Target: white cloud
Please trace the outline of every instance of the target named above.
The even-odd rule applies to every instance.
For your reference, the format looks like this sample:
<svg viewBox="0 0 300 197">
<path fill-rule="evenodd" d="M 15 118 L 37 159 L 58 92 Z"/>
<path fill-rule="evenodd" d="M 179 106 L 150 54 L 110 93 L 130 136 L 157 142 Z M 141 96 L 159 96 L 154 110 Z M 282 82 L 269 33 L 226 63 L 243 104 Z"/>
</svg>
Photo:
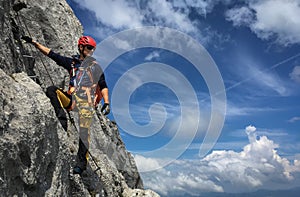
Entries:
<svg viewBox="0 0 300 197">
<path fill-rule="evenodd" d="M 149 61 L 153 61 L 151 60 L 156 59 L 160 57 L 160 53 L 158 51 L 154 51 L 152 52 L 144 58 L 146 59 L 145 60 Z"/>
<path fill-rule="evenodd" d="M 250 125 L 246 127 L 245 131 L 248 136 L 248 137 L 250 143 L 254 143 L 256 140 L 256 136 L 257 138 L 256 132 L 255 134 L 256 128 L 254 126 Z"/>
<path fill-rule="evenodd" d="M 251 82 L 255 83 L 261 87 L 262 88 L 267 88 L 272 90 L 276 92 L 280 95 L 282 96 L 286 96 L 290 94 L 290 92 L 286 85 L 286 84 L 276 73 L 269 71 L 268 72 L 264 71 L 263 71 L 259 68 L 255 66 L 251 66 L 250 68 L 249 66 L 249 72 L 250 76 L 254 76 L 252 81 Z"/>
<path fill-rule="evenodd" d="M 200 117 L 197 117 L 195 114 L 196 109 L 194 104 L 191 104 L 189 108 L 187 110 L 185 114 L 180 114 L 179 110 L 174 114 L 173 115 L 174 117 L 171 122 L 166 129 L 167 132 L 166 132 L 169 137 L 175 137 L 175 133 L 179 139 L 186 139 L 198 137 L 203 136 L 207 130 L 208 125 L 210 116 L 209 112 L 205 111 L 201 111 Z M 179 126 L 180 126 L 185 129 L 180 130 L 179 131 Z M 180 141 L 178 141 L 178 147 L 181 148 L 180 145 Z M 180 116 L 184 116 L 184 121 L 182 121 L 183 117 Z M 206 116 L 204 115 L 202 114 L 206 114 Z M 198 125 L 198 127 L 195 126 Z"/>
<path fill-rule="evenodd" d="M 300 117 L 294 117 L 289 120 L 288 121 L 288 122 L 293 123 L 297 121 L 300 121 Z"/>
<path fill-rule="evenodd" d="M 95 13 L 97 20 L 106 25 L 116 29 L 131 28 L 137 27 L 142 25 L 143 17 L 143 16 L 134 5 L 131 5 L 128 1 L 124 0 L 117 0 L 113 1 L 107 0 L 102 0 L 101 2 L 97 1 L 89 0 L 84 0 L 82 1 L 78 1 L 79 4 L 88 9 L 91 10 Z"/>
<path fill-rule="evenodd" d="M 140 155 L 134 155 L 134 158 L 136 162 L 139 167 L 139 171 L 147 171 L 147 169 L 157 169 L 161 168 L 161 166 L 158 160 L 157 159 L 147 158 Z"/>
<path fill-rule="evenodd" d="M 116 0 L 112 1 L 108 0 L 95 1 L 91 0 L 82 0 L 84 1 L 75 0 L 81 7 L 94 13 L 96 22 L 92 23 L 97 26 L 88 29 L 89 33 L 98 38 L 103 39 L 122 30 L 135 28 L 143 26 L 160 26 L 173 28 L 188 34 L 201 41 L 202 44 L 208 44 L 214 37 L 222 35 L 208 27 L 210 25 L 203 25 L 200 18 L 191 18 L 190 15 L 193 12 L 198 12 L 201 16 L 205 17 L 207 13 L 211 12 L 215 5 L 221 2 L 226 4 L 231 0 L 221 1 L 216 1 L 212 0 L 206 1 L 203 0 L 199 1 L 188 0 L 190 1 L 180 1 L 176 0 L 172 1 L 165 0 L 157 1 L 158 0 L 142 1 Z M 223 40 L 217 40 L 221 42 Z"/>
<path fill-rule="evenodd" d="M 289 85 L 286 81 L 282 80 L 280 76 L 274 71 L 273 72 L 274 66 L 266 66 L 270 69 L 263 69 L 262 63 L 261 63 L 248 55 L 248 54 L 241 52 L 239 53 L 237 61 L 237 66 L 234 71 L 240 76 L 242 80 L 230 86 L 227 90 L 231 88 L 239 86 L 247 82 L 245 89 L 251 90 L 251 95 L 266 95 L 270 96 L 272 92 L 275 92 L 281 96 L 286 96 L 290 95 L 292 91 L 289 87 Z M 255 88 L 252 87 L 248 85 L 255 85 Z"/>
<path fill-rule="evenodd" d="M 227 20 L 231 20 L 232 21 L 234 26 L 249 25 L 253 22 L 254 18 L 254 14 L 250 9 L 249 7 L 244 7 L 246 6 L 238 8 L 233 8 L 227 11 L 225 14 Z"/>
<path fill-rule="evenodd" d="M 171 3 L 165 0 L 161 1 L 160 0 L 158 4 L 158 1 L 153 0 L 148 2 L 149 9 L 153 11 L 152 14 L 156 17 L 156 21 L 161 25 L 165 25 L 170 26 L 185 32 L 196 32 L 197 30 L 193 23 L 188 17 L 185 13 L 180 12 L 180 10 L 176 11 Z"/>
<path fill-rule="evenodd" d="M 246 128 L 246 133 L 248 133 L 249 143 L 245 146 L 241 152 L 236 152 L 231 150 L 225 151 L 214 151 L 201 160 L 178 160 L 163 169 L 145 173 L 142 173 L 145 187 L 150 188 L 164 195 L 171 196 L 175 194 L 183 194 L 198 195 L 204 192 L 224 192 L 235 193 L 255 191 L 261 189 L 271 190 L 284 189 L 288 189 L 299 186 L 300 176 L 300 163 L 298 159 L 291 163 L 285 158 L 279 156 L 277 152 L 278 145 L 271 140 L 269 140 L 266 136 L 262 136 L 258 139 L 252 137 L 256 136 L 256 129 L 253 125 Z M 139 168 L 148 165 L 151 163 L 156 165 L 154 158 L 148 160 L 142 156 L 137 157 L 137 164 Z"/>
<path fill-rule="evenodd" d="M 136 2 L 125 0 L 113 0 L 115 1 L 106 0 L 98 1 L 88 0 L 78 1 L 76 2 L 83 7 L 94 12 L 97 20 L 104 25 L 99 30 L 102 36 L 106 32 L 111 32 L 111 28 L 118 31 L 121 30 L 134 28 L 143 26 L 152 25 L 165 26 L 177 29 L 187 33 L 191 32 L 201 34 L 194 24 L 194 22 L 189 19 L 187 14 L 181 10 L 175 10 L 173 3 L 165 0 L 161 1 L 156 1 L 156 0 L 141 2 Z"/>
<path fill-rule="evenodd" d="M 199 14 L 203 16 L 205 16 L 209 13 L 213 11 L 213 9 L 217 4 L 222 3 L 226 5 L 231 3 L 233 1 L 231 0 L 184 0 L 186 1 L 178 0 L 173 0 L 172 2 L 174 6 L 174 7 L 186 10 L 188 10 L 191 8 L 195 8 L 193 9 Z M 185 11 L 187 12 L 189 11 Z"/>
<path fill-rule="evenodd" d="M 280 109 L 278 109 L 267 107 L 258 106 L 256 107 L 246 106 L 250 104 L 248 103 L 239 104 L 232 102 L 227 102 L 226 117 L 228 118 L 244 116 L 253 115 L 254 113 L 267 112 L 273 111 L 277 111 Z"/>
<path fill-rule="evenodd" d="M 288 135 L 288 133 L 282 129 L 274 129 L 258 128 L 255 132 L 257 135 L 262 136 L 266 136 L 279 139 L 282 138 L 287 137 Z M 244 130 L 240 129 L 233 131 L 231 131 L 228 135 L 235 138 L 239 138 L 244 137 Z"/>
<path fill-rule="evenodd" d="M 249 142 L 245 141 L 237 141 L 223 142 L 219 142 L 219 141 L 214 145 L 213 149 L 216 150 L 237 150 L 242 149 L 242 147 L 246 145 Z M 199 149 L 202 144 L 203 143 L 194 143 L 190 145 L 188 149 L 191 150 L 199 150 Z"/>
<path fill-rule="evenodd" d="M 293 70 L 289 75 L 292 80 L 298 83 L 300 83 L 300 66 L 295 66 Z"/>
<path fill-rule="evenodd" d="M 299 18 L 300 8 L 300 0 L 290 0 L 286 1 L 278 0 L 252 1 L 248 0 L 248 7 L 234 8 L 226 12 L 227 20 L 233 21 L 234 25 L 245 25 L 249 27 L 259 38 L 267 40 L 275 39 L 276 42 L 284 46 L 286 46 L 297 43 L 300 43 L 300 22 Z"/>
</svg>

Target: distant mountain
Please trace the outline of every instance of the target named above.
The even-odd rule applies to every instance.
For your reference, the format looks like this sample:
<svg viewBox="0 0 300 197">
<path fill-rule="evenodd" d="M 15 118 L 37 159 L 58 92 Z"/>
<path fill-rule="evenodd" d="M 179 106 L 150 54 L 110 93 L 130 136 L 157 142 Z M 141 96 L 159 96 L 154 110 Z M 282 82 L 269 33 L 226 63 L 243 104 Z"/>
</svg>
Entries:
<svg viewBox="0 0 300 197">
<path fill-rule="evenodd" d="M 195 195 L 184 194 L 180 195 L 175 195 L 177 194 L 172 195 L 172 194 L 166 196 L 162 195 L 160 196 L 163 197 L 299 197 L 300 193 L 300 187 L 298 188 L 296 188 L 288 190 L 277 190 L 273 191 L 267 190 L 259 190 L 255 192 L 245 193 L 217 193 L 215 192 L 203 193 L 195 196 Z"/>
</svg>

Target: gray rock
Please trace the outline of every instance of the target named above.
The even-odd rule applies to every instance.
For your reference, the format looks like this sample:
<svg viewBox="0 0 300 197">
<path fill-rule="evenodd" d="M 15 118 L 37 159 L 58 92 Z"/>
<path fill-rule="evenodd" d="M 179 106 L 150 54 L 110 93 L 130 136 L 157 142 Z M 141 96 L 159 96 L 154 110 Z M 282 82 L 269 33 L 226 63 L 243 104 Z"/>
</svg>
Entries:
<svg viewBox="0 0 300 197">
<path fill-rule="evenodd" d="M 154 197 L 159 197 L 159 195 L 151 190 L 145 190 L 137 189 L 133 189 L 127 188 L 129 189 L 125 189 L 123 193 L 123 196 L 130 197 L 151 197 L 149 196 Z"/>
<path fill-rule="evenodd" d="M 72 169 L 74 165 L 78 146 L 78 133 L 71 124 L 67 133 L 64 131 L 58 121 L 49 100 L 44 93 L 45 88 L 53 84 L 62 87 L 67 79 L 68 73 L 62 68 L 36 50 L 30 45 L 22 42 L 20 37 L 27 34 L 57 52 L 67 55 L 77 54 L 77 40 L 83 31 L 80 23 L 65 0 L 0 0 L 0 24 L 1 29 L 0 45 L 2 49 L 0 53 L 0 153 L 0 196 L 110 196 L 158 196 L 155 192 L 148 190 L 143 190 L 143 184 L 132 155 L 127 151 L 121 137 L 116 123 L 112 122 L 103 115 L 95 116 L 91 130 L 91 142 L 90 149 L 93 159 L 90 157 L 87 170 L 81 176 L 72 174 Z M 74 119 L 78 119 L 76 112 L 71 112 Z"/>
<path fill-rule="evenodd" d="M 4 196 L 22 195 L 29 196 L 40 196 L 56 185 L 61 185 L 56 189 L 61 194 L 67 194 L 69 169 L 68 161 L 70 160 L 71 156 L 68 152 L 67 144 L 63 142 L 67 141 L 67 136 L 55 117 L 54 112 L 49 100 L 43 92 L 40 86 L 35 83 L 24 73 L 14 74 L 10 77 L 0 70 L 0 81 L 2 85 L 0 88 L 0 108 L 2 109 L 0 123 L 1 136 L 0 141 L 0 178 L 3 182 L 0 187 L 0 194 Z"/>
<path fill-rule="evenodd" d="M 66 55 L 72 55 L 77 53 L 77 39 L 81 36 L 83 31 L 80 23 L 67 3 L 63 0 L 59 0 L 55 1 L 51 0 L 44 1 L 40 0 L 27 0 L 9 1 L 1 0 L 0 8 L 1 30 L 1 37 L 0 44 L 3 50 L 0 51 L 0 68 L 2 69 L 8 74 L 24 71 L 32 78 L 41 85 L 43 89 L 52 84 L 64 87 L 64 80 L 68 75 L 64 70 L 64 69 L 54 64 L 52 60 L 46 58 L 32 46 L 27 44 L 24 44 L 20 38 L 23 35 L 27 35 L 44 44 L 50 48 L 58 52 L 61 52 Z"/>
</svg>

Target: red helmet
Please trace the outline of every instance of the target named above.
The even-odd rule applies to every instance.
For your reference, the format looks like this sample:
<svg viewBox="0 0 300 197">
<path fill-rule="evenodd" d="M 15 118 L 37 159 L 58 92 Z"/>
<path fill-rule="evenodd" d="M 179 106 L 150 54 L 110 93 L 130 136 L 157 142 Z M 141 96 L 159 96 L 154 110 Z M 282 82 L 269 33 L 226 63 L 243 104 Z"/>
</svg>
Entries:
<svg viewBox="0 0 300 197">
<path fill-rule="evenodd" d="M 96 47 L 96 43 L 94 39 L 92 37 L 88 36 L 81 36 L 78 41 L 78 46 L 81 45 L 85 45 L 83 46 L 88 45 L 92 45 L 90 46 Z"/>
</svg>

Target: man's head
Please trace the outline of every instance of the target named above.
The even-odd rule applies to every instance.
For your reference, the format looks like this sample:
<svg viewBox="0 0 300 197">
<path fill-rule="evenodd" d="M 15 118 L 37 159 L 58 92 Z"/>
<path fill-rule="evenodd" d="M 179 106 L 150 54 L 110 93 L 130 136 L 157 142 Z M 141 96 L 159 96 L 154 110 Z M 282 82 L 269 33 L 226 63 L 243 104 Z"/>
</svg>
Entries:
<svg viewBox="0 0 300 197">
<path fill-rule="evenodd" d="M 78 41 L 78 49 L 80 53 L 80 57 L 81 55 L 84 59 L 87 56 L 91 56 L 93 53 L 96 47 L 96 43 L 94 39 L 92 37 L 88 36 L 81 36 Z"/>
</svg>

